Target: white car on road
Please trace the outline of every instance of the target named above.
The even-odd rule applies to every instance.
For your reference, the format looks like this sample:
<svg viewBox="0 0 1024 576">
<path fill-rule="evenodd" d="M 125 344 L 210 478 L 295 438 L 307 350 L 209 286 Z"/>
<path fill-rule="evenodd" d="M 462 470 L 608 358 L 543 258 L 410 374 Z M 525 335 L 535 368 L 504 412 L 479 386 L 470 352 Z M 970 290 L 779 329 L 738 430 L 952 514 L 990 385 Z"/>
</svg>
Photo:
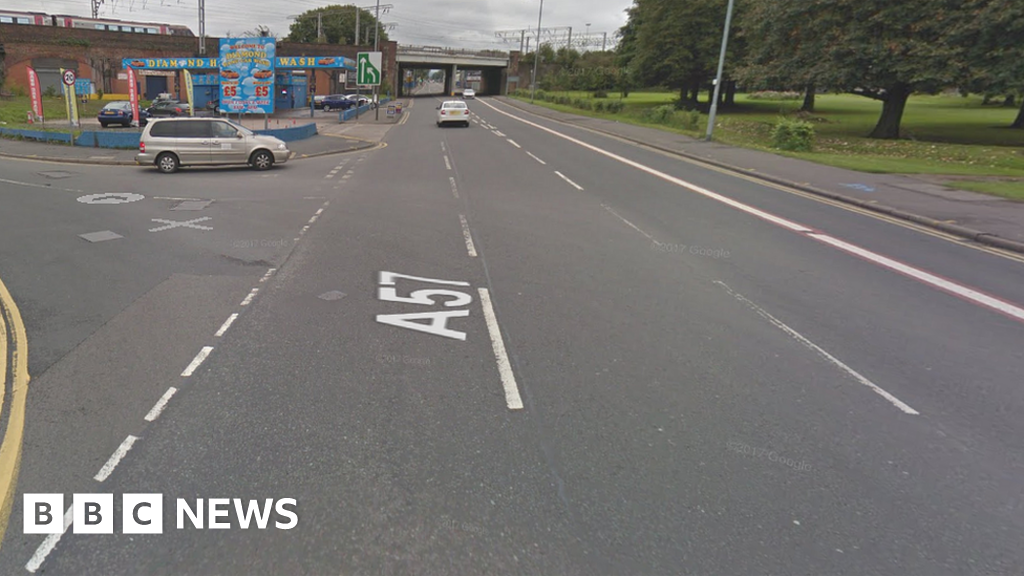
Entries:
<svg viewBox="0 0 1024 576">
<path fill-rule="evenodd" d="M 467 128 L 470 124 L 470 113 L 468 107 L 465 102 L 459 101 L 445 101 L 437 108 L 438 112 L 437 117 L 437 126 L 440 127 L 447 123 L 456 123 L 461 124 Z"/>
<path fill-rule="evenodd" d="M 475 97 L 475 91 L 472 89 L 468 89 L 468 88 L 463 91 L 463 98 L 466 99 L 474 99 Z"/>
</svg>

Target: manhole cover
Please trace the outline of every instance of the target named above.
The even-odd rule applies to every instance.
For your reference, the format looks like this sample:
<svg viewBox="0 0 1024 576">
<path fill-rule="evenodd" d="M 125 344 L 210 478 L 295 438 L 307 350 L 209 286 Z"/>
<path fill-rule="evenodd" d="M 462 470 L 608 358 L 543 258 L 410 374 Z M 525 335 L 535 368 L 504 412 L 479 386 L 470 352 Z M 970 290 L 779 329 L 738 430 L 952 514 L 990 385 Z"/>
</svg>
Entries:
<svg viewBox="0 0 1024 576">
<path fill-rule="evenodd" d="M 64 171 L 46 171 L 44 172 L 40 172 L 39 174 L 48 178 L 55 179 L 60 179 L 69 178 L 75 174 L 70 172 Z"/>
<path fill-rule="evenodd" d="M 319 298 L 326 301 L 334 301 L 339 300 L 345 297 L 346 295 L 345 293 L 338 291 L 330 291 L 323 294 L 318 297 Z"/>
<path fill-rule="evenodd" d="M 94 243 L 122 238 L 122 236 L 112 232 L 113 231 L 101 231 L 99 232 L 81 234 L 80 237 L 90 242 Z"/>
<path fill-rule="evenodd" d="M 180 203 L 170 210 L 174 211 L 200 211 L 212 204 L 212 200 L 187 200 Z"/>
</svg>

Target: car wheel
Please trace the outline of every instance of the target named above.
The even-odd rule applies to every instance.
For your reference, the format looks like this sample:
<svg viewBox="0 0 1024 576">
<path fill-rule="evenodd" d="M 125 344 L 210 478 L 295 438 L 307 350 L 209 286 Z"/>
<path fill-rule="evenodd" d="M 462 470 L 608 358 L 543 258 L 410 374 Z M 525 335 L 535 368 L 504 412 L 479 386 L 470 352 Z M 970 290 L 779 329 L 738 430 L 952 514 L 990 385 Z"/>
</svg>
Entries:
<svg viewBox="0 0 1024 576">
<path fill-rule="evenodd" d="M 323 109 L 325 112 L 329 112 L 331 111 L 331 107 L 329 105 L 325 105 L 324 104 Z"/>
<path fill-rule="evenodd" d="M 126 122 L 122 123 L 122 127 L 128 128 L 131 127 L 131 121 Z"/>
<path fill-rule="evenodd" d="M 262 171 L 270 169 L 273 165 L 274 159 L 270 152 L 266 150 L 259 150 L 254 152 L 251 158 L 250 163 L 254 169 Z"/>
<path fill-rule="evenodd" d="M 180 164 L 178 159 L 173 153 L 162 153 L 156 160 L 157 167 L 163 174 L 170 174 L 176 172 L 179 168 Z"/>
<path fill-rule="evenodd" d="M 100 124 L 102 128 L 106 128 L 108 127 L 108 123 L 100 122 Z"/>
</svg>

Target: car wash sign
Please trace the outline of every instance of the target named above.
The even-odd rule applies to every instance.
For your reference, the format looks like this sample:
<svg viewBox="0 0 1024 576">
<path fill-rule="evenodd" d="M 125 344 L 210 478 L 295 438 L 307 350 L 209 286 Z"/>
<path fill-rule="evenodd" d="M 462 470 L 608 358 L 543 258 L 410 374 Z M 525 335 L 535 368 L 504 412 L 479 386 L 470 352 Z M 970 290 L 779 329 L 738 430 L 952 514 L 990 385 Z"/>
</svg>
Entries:
<svg viewBox="0 0 1024 576">
<path fill-rule="evenodd" d="M 220 40 L 220 51 L 219 68 L 221 91 L 219 108 L 221 112 L 236 113 L 264 113 L 269 114 L 274 112 L 274 96 L 276 45 L 275 38 L 226 38 Z"/>
</svg>

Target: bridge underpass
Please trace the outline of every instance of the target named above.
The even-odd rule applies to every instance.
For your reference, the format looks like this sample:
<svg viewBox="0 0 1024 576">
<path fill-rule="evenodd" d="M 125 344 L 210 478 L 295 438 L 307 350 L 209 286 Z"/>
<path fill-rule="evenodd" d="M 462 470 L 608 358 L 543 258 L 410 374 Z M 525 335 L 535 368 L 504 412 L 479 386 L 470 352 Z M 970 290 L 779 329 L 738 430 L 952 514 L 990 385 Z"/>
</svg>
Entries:
<svg viewBox="0 0 1024 576">
<path fill-rule="evenodd" d="M 407 87 L 405 83 L 406 71 L 417 70 L 444 70 L 442 94 L 447 95 L 460 94 L 465 87 L 474 88 L 479 95 L 495 95 L 504 93 L 510 60 L 510 54 L 493 51 L 478 52 L 428 47 L 406 47 L 400 46 L 396 55 L 399 83 L 399 94 L 405 96 Z M 465 83 L 459 82 L 465 78 Z"/>
</svg>

